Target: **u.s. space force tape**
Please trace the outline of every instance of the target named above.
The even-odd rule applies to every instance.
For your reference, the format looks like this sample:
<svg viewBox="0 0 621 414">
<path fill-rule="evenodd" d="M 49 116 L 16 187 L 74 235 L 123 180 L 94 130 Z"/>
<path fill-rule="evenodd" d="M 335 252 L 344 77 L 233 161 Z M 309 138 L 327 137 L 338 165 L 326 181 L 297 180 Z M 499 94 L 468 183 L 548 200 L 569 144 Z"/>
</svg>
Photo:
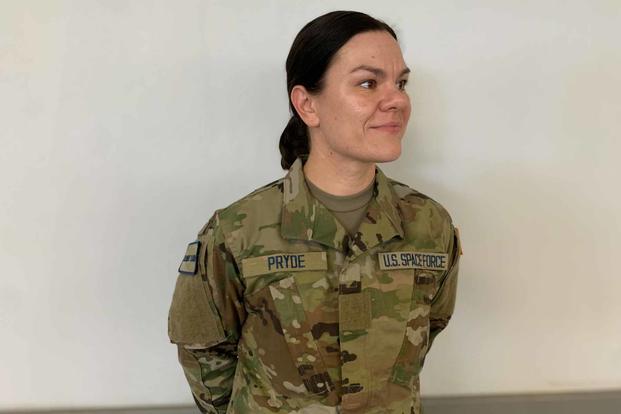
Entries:
<svg viewBox="0 0 621 414">
<path fill-rule="evenodd" d="M 403 269 L 415 269 L 438 270 L 448 270 L 448 254 L 410 251 L 397 251 L 395 252 L 382 252 L 378 253 L 378 258 L 380 269 L 384 270 Z"/>
</svg>

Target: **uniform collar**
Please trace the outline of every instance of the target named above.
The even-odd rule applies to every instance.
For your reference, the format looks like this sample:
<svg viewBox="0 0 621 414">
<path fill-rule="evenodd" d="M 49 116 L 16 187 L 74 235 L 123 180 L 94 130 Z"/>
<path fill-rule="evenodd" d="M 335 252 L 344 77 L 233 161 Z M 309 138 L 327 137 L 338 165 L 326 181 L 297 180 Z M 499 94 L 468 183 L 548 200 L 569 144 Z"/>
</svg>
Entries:
<svg viewBox="0 0 621 414">
<path fill-rule="evenodd" d="M 283 188 L 283 203 L 281 227 L 282 238 L 315 241 L 322 244 L 350 254 L 354 257 L 375 246 L 396 236 L 403 238 L 404 234 L 400 215 L 397 207 L 399 200 L 387 178 L 376 164 L 375 171 L 375 181 L 373 198 L 369 204 L 366 216 L 363 219 L 355 236 L 351 238 L 343 226 L 325 206 L 312 196 L 307 186 L 303 170 L 303 160 L 299 156 L 291 166 L 284 179 Z"/>
</svg>

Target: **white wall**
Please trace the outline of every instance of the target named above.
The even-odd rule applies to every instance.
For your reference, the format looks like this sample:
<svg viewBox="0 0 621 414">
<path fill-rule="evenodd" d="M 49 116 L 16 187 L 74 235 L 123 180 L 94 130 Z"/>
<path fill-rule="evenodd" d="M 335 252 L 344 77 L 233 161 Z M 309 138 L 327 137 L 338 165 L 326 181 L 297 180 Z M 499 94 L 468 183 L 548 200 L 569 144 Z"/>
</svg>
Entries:
<svg viewBox="0 0 621 414">
<path fill-rule="evenodd" d="M 278 138 L 288 116 L 283 63 L 295 34 L 307 21 L 328 10 L 354 8 L 384 19 L 398 30 L 407 63 L 415 68 L 410 88 L 414 110 L 401 159 L 381 166 L 390 175 L 442 201 L 461 228 L 464 247 L 456 314 L 449 329 L 436 341 L 423 375 L 424 395 L 536 392 L 621 388 L 621 279 L 619 269 L 621 146 L 621 4 L 618 0 L 580 1 L 319 1 L 43 1 L 3 0 L 0 7 L 0 408 L 145 405 L 191 403 L 188 388 L 166 334 L 166 319 L 178 265 L 186 246 L 214 210 L 285 174 L 279 167 Z"/>
</svg>

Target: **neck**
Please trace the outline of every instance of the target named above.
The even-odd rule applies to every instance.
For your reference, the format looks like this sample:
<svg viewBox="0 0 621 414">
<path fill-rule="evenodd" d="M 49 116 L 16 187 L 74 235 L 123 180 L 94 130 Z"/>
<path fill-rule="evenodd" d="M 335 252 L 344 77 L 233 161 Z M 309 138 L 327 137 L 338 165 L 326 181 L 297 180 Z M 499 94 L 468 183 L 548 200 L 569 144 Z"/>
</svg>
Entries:
<svg viewBox="0 0 621 414">
<path fill-rule="evenodd" d="M 303 168 L 306 179 L 310 180 L 314 185 L 325 192 L 333 195 L 342 196 L 350 195 L 358 193 L 366 188 L 374 180 L 375 174 L 375 162 L 366 162 L 343 157 L 332 152 L 328 154 L 324 154 L 311 151 Z"/>
</svg>

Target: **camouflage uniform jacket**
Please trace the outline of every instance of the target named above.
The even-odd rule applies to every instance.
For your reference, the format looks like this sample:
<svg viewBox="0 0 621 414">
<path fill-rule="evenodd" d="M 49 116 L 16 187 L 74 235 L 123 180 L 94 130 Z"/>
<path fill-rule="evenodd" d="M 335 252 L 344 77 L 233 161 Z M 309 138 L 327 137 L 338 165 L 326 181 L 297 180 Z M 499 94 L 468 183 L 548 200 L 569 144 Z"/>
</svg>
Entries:
<svg viewBox="0 0 621 414">
<path fill-rule="evenodd" d="M 189 246 L 180 267 L 169 315 L 169 337 L 178 347 L 179 359 L 198 407 L 206 413 L 420 413 L 419 376 L 426 354 L 435 336 L 447 325 L 454 308 L 460 252 L 459 236 L 447 211 L 431 198 L 385 176 L 377 165 L 373 199 L 355 237 L 351 238 L 331 213 L 310 194 L 304 179 L 302 158 L 298 158 L 284 177 L 256 190 L 225 208 L 218 209 Z"/>
</svg>

